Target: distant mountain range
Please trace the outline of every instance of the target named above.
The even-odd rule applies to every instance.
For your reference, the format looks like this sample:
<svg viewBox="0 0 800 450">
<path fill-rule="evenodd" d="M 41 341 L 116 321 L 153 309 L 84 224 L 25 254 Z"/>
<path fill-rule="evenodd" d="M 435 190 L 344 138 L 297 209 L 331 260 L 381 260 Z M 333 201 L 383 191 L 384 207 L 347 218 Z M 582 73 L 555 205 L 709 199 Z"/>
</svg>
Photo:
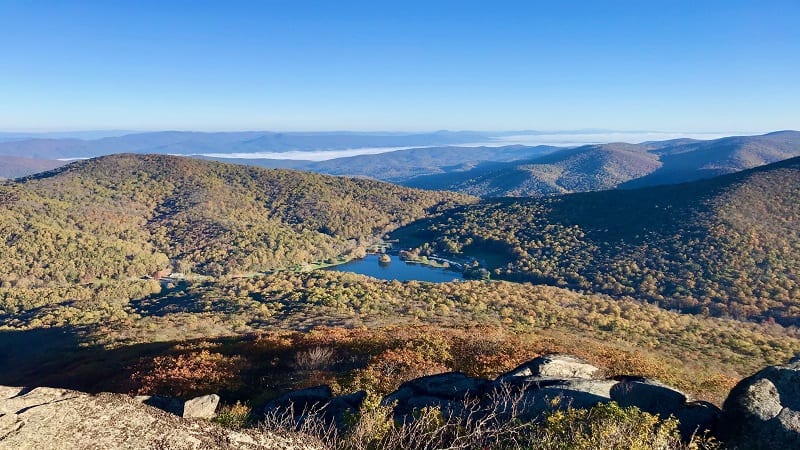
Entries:
<svg viewBox="0 0 800 450">
<path fill-rule="evenodd" d="M 749 169 L 800 155 L 800 131 L 780 131 L 758 136 L 738 136 L 709 140 L 679 139 L 631 144 L 619 143 L 597 144 L 567 148 L 541 145 L 471 146 L 463 145 L 489 141 L 504 133 L 458 132 L 442 131 L 422 134 L 333 132 L 318 133 L 235 132 L 231 133 L 169 132 L 143 133 L 89 140 L 73 139 L 30 139 L 0 142 L 0 155 L 51 160 L 45 163 L 23 160 L 0 159 L 0 177 L 13 178 L 54 167 L 56 158 L 81 158 L 120 152 L 188 155 L 225 162 L 275 168 L 287 168 L 327 174 L 370 178 L 429 190 L 447 190 L 485 197 L 516 196 L 537 196 L 679 183 Z M 365 149 L 380 152 L 316 161 L 283 158 L 341 154 L 342 150 Z M 421 148 L 391 149 L 416 146 Z"/>
<path fill-rule="evenodd" d="M 535 196 L 681 183 L 739 171 L 779 161 L 800 155 L 800 131 L 781 131 L 758 136 L 739 136 L 703 141 L 685 139 L 637 144 L 624 144 L 616 143 L 585 146 L 555 151 L 545 156 L 499 164 L 490 162 L 478 165 L 471 169 L 442 176 L 422 176 L 401 181 L 406 186 L 440 190 L 448 190 L 486 197 L 513 196 Z"/>
<path fill-rule="evenodd" d="M 636 144 L 616 143 L 590 145 L 568 148 L 548 146 L 459 147 L 455 146 L 420 148 L 318 161 L 256 159 L 212 158 L 225 162 L 310 171 L 328 174 L 365 177 L 431 190 L 447 190 L 485 197 L 516 196 L 536 196 L 671 184 L 706 178 L 756 167 L 800 155 L 800 131 L 781 131 L 757 136 L 737 136 L 704 141 L 689 139 L 677 139 Z"/>
<path fill-rule="evenodd" d="M 289 168 L 327 174 L 373 178 L 383 181 L 402 183 L 413 178 L 426 175 L 434 177 L 453 172 L 465 172 L 486 163 L 512 161 L 539 156 L 557 151 L 560 147 L 546 146 L 532 146 L 512 145 L 499 147 L 464 147 L 452 146 L 419 148 L 375 154 L 338 158 L 322 161 L 307 161 L 262 159 L 210 158 L 218 161 L 275 168 Z"/>
<path fill-rule="evenodd" d="M 491 138 L 486 134 L 477 132 L 459 132 L 443 131 L 428 133 L 371 133 L 349 132 L 290 132 L 284 133 L 255 131 L 251 132 L 221 132 L 217 133 L 171 131 L 130 134 L 89 140 L 73 138 L 42 138 L 0 141 L 0 156 L 23 156 L 48 159 L 69 158 L 86 158 L 118 153 L 148 153 L 188 155 L 192 154 L 282 152 L 294 150 L 328 150 L 373 147 L 411 147 L 460 144 L 486 141 Z"/>
<path fill-rule="evenodd" d="M 796 156 L 800 156 L 800 131 L 779 131 L 758 136 L 736 136 L 707 141 L 683 140 L 643 144 L 651 147 L 648 151 L 652 154 L 657 155 L 662 163 L 661 167 L 644 177 L 632 180 L 621 187 L 635 187 L 683 182 L 730 173 L 779 161 Z"/>
<path fill-rule="evenodd" d="M 484 163 L 469 170 L 451 173 L 444 176 L 428 175 L 403 181 L 404 185 L 428 189 L 451 190 L 481 196 L 535 196 L 612 189 L 625 182 L 650 174 L 661 166 L 658 156 L 645 151 L 638 145 L 615 143 L 617 144 L 592 145 L 568 149 L 560 149 L 545 156 L 500 164 L 494 163 Z"/>
</svg>

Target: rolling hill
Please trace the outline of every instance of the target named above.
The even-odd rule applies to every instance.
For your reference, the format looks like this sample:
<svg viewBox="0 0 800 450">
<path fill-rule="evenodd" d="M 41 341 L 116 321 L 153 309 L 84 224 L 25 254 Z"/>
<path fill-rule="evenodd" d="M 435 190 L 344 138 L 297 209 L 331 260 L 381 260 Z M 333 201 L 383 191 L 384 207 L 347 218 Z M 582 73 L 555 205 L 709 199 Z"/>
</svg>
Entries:
<svg viewBox="0 0 800 450">
<path fill-rule="evenodd" d="M 466 171 L 488 162 L 501 162 L 525 159 L 550 153 L 560 148 L 549 146 L 532 146 L 513 145 L 498 147 L 461 147 L 453 146 L 416 148 L 369 155 L 361 155 L 315 162 L 291 160 L 213 158 L 225 162 L 279 168 L 290 168 L 334 175 L 354 176 L 370 178 L 396 183 L 424 175 L 436 175 Z"/>
<path fill-rule="evenodd" d="M 636 144 L 608 144 L 584 146 L 572 149 L 564 149 L 533 159 L 503 164 L 485 164 L 468 171 L 450 174 L 444 177 L 433 175 L 417 177 L 403 182 L 406 186 L 430 189 L 443 189 L 487 197 L 514 196 L 514 197 L 533 196 L 612 189 L 625 182 L 651 173 L 661 165 L 657 156 L 643 151 Z"/>
<path fill-rule="evenodd" d="M 373 181 L 349 179 L 293 171 L 247 167 L 173 156 L 123 154 L 76 162 L 50 172 L 0 185 L 0 284 L 16 286 L 142 276 L 165 267 L 214 275 L 268 270 L 332 257 L 354 249 L 398 226 L 422 217 L 439 204 L 470 201 L 467 196 L 416 190 Z"/>
<path fill-rule="evenodd" d="M 93 157 L 118 153 L 140 153 L 179 154 L 283 152 L 293 150 L 326 150 L 368 147 L 403 147 L 458 144 L 485 141 L 489 139 L 487 135 L 475 132 L 457 132 L 443 131 L 428 133 L 369 133 L 347 132 L 290 132 L 284 133 L 260 131 L 242 132 L 200 132 L 164 131 L 129 134 L 92 139 L 64 138 L 41 138 L 12 140 L 5 142 L 0 141 L 0 155 L 11 156 L 23 156 L 48 159 Z"/>
<path fill-rule="evenodd" d="M 443 131 L 431 133 L 361 133 L 349 132 L 305 133 L 239 132 L 213 133 L 187 132 L 155 132 L 103 137 L 98 139 L 56 138 L 18 139 L 0 143 L 0 156 L 20 156 L 47 159 L 97 156 L 114 153 L 165 154 L 188 155 L 208 160 L 272 168 L 286 168 L 327 174 L 369 178 L 430 190 L 446 190 L 487 197 L 507 196 L 524 197 L 681 183 L 739 171 L 800 155 L 800 131 L 783 131 L 757 136 L 736 136 L 712 140 L 678 139 L 631 144 L 617 143 L 588 145 L 570 148 L 519 145 L 470 147 L 458 144 L 490 141 L 491 137 L 488 133 Z M 359 149 L 374 148 L 389 150 L 394 147 L 402 149 L 375 154 L 366 154 L 315 161 Z M 15 176 L 21 176 L 36 172 L 36 166 L 28 170 L 5 170 Z M 0 177 L 4 171 L 0 160 Z"/>
<path fill-rule="evenodd" d="M 645 176 L 626 183 L 621 187 L 637 187 L 684 182 L 736 172 L 783 160 L 791 157 L 800 156 L 800 131 L 780 131 L 758 136 L 736 136 L 708 141 L 680 141 L 672 142 L 667 145 L 652 143 L 650 152 L 658 156 L 662 163 L 660 168 Z"/>
<path fill-rule="evenodd" d="M 522 281 L 530 281 L 643 299 L 687 312 L 756 320 L 775 320 L 784 324 L 800 325 L 800 157 L 758 168 L 690 183 L 637 189 L 575 194 L 537 199 L 495 199 L 456 208 L 439 217 L 424 219 L 394 233 L 404 242 L 422 250 L 471 256 L 483 261 L 496 277 Z"/>
<path fill-rule="evenodd" d="M 472 169 L 443 175 L 430 175 L 397 181 L 406 186 L 437 190 L 448 190 L 486 197 L 511 196 L 517 197 L 536 196 L 681 183 L 749 169 L 800 155 L 800 131 L 782 131 L 759 136 L 738 136 L 706 141 L 683 139 L 635 144 L 623 144 L 617 143 L 585 146 L 557 151 L 530 159 L 502 164 L 491 163 L 478 165 Z"/>
</svg>

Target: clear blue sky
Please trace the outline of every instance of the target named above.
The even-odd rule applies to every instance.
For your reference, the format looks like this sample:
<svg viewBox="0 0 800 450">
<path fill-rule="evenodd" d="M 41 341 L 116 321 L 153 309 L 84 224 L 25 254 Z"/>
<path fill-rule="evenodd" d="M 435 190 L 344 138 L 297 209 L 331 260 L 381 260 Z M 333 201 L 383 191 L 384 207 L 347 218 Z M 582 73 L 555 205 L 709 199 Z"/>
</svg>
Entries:
<svg viewBox="0 0 800 450">
<path fill-rule="evenodd" d="M 574 1 L 300 1 L 100 1 L 0 0 L 0 131 L 99 129 L 292 130 L 572 129 L 582 128 L 639 129 L 694 131 L 762 131 L 800 127 L 800 0 Z"/>
</svg>

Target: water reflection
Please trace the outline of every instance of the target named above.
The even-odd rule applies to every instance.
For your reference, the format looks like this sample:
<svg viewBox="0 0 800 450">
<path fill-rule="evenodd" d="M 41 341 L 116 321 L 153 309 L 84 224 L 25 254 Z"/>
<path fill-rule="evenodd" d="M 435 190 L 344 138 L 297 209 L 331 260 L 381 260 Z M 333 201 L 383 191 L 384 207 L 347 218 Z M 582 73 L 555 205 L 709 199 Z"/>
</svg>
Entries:
<svg viewBox="0 0 800 450">
<path fill-rule="evenodd" d="M 362 259 L 351 261 L 341 265 L 330 267 L 323 270 L 358 273 L 380 279 L 388 280 L 409 281 L 414 280 L 440 283 L 463 279 L 460 272 L 424 265 L 407 263 L 401 260 L 395 255 L 389 255 L 390 262 L 381 262 L 378 255 L 371 254 Z"/>
</svg>

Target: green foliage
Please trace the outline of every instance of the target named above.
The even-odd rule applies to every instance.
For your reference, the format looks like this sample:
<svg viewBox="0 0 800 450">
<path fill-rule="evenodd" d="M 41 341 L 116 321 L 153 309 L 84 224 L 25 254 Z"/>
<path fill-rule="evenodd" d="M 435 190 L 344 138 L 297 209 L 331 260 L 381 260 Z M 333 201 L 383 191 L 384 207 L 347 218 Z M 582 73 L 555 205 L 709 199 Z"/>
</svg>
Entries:
<svg viewBox="0 0 800 450">
<path fill-rule="evenodd" d="M 548 448 L 563 450 L 595 449 L 602 450 L 640 450 L 681 448 L 681 441 L 677 421 L 672 417 L 661 422 L 658 416 L 641 411 L 635 407 L 621 408 L 615 402 L 598 405 L 590 409 L 578 409 L 556 410 L 546 416 L 543 427 L 544 441 L 549 442 Z"/>
<path fill-rule="evenodd" d="M 212 421 L 226 427 L 234 430 L 244 428 L 252 424 L 252 409 L 245 404 L 238 401 L 236 403 L 229 405 L 222 405 Z"/>
<path fill-rule="evenodd" d="M 613 189 L 624 182 L 644 176 L 654 171 L 661 165 L 658 156 L 647 152 L 644 146 L 616 143 L 597 145 L 589 145 L 573 149 L 561 149 L 551 154 L 527 160 L 488 164 L 464 171 L 418 177 L 403 182 L 407 186 L 453 191 L 484 197 L 498 197 L 503 196 L 518 197 L 529 196 L 536 197 L 546 195 Z"/>
<path fill-rule="evenodd" d="M 425 216 L 427 211 L 439 205 L 471 200 L 460 195 L 416 190 L 368 180 L 350 179 L 283 170 L 270 170 L 185 158 L 155 155 L 114 155 L 72 164 L 43 176 L 0 185 L 0 276 L 0 285 L 7 287 L 27 287 L 108 279 L 138 278 L 164 268 L 213 275 L 258 272 L 331 258 L 351 251 L 401 225 Z"/>
<path fill-rule="evenodd" d="M 370 393 L 363 401 L 359 410 L 355 415 L 350 418 L 345 438 L 348 443 L 353 447 L 366 450 L 378 450 L 383 448 L 381 443 L 385 441 L 388 435 L 392 430 L 395 425 L 392 417 L 393 405 L 381 405 L 382 396 Z"/>
<path fill-rule="evenodd" d="M 498 199 L 455 208 L 438 217 L 424 220 L 395 233 L 403 241 L 428 246 L 439 253 L 471 256 L 483 261 L 497 278 L 548 284 L 620 296 L 631 296 L 684 312 L 745 320 L 772 321 L 787 325 L 800 325 L 800 284 L 797 279 L 800 259 L 800 159 L 793 159 L 759 169 L 689 184 L 634 190 L 625 190 L 580 194 L 541 199 Z"/>
<path fill-rule="evenodd" d="M 71 326 L 91 326 L 100 323 L 112 323 L 120 321 L 133 320 L 138 316 L 128 308 L 130 300 L 161 293 L 161 285 L 155 280 L 129 280 L 109 283 L 103 282 L 81 285 L 67 285 L 37 288 L 0 288 L 0 329 L 30 329 L 42 327 Z"/>
</svg>

